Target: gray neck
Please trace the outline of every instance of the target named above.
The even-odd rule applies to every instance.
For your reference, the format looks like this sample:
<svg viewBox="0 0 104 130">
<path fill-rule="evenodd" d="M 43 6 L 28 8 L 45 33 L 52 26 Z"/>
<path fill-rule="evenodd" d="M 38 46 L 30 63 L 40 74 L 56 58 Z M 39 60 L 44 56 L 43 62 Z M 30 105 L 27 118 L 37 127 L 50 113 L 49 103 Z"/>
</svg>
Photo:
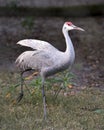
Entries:
<svg viewBox="0 0 104 130">
<path fill-rule="evenodd" d="M 62 51 L 61 55 L 62 53 L 61 58 L 63 60 L 59 60 L 58 64 L 56 64 L 53 66 L 46 68 L 44 72 L 45 77 L 47 77 L 56 73 L 62 71 L 66 69 L 70 66 L 71 66 L 74 60 L 75 56 L 74 48 L 70 38 L 68 34 L 68 31 L 64 30 L 63 29 L 64 38 L 65 36 L 66 46 L 66 51 L 63 53 Z"/>
<path fill-rule="evenodd" d="M 68 33 L 68 30 L 64 30 L 63 28 L 63 33 L 65 38 L 66 44 L 66 49 L 65 54 L 67 58 L 69 58 L 70 63 L 72 64 L 75 58 L 75 53 L 73 45 Z"/>
</svg>

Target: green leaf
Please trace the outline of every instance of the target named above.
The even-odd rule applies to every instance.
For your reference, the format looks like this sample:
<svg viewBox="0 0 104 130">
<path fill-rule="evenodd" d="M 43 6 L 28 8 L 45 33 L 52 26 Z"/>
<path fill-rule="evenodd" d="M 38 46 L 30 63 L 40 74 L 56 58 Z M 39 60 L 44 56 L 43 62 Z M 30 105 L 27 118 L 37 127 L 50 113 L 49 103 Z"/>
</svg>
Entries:
<svg viewBox="0 0 104 130">
<path fill-rule="evenodd" d="M 97 109 L 93 112 L 100 113 L 98 114 L 103 113 L 104 113 L 104 109 Z"/>
</svg>

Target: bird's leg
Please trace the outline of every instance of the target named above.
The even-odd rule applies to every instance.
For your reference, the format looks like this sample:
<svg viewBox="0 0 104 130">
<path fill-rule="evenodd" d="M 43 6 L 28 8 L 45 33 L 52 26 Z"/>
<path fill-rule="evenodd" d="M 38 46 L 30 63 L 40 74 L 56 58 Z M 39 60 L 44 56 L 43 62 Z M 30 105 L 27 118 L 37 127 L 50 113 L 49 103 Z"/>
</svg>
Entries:
<svg viewBox="0 0 104 130">
<path fill-rule="evenodd" d="M 23 73 L 25 72 L 21 72 L 21 78 L 20 76 L 21 80 L 21 90 L 17 99 L 17 102 L 20 102 L 23 97 L 23 82 L 24 84 Z"/>
<path fill-rule="evenodd" d="M 44 113 L 44 118 L 46 121 L 46 114 L 47 116 L 46 111 L 46 99 L 44 86 L 44 79 L 42 79 L 42 93 L 43 101 Z"/>
</svg>

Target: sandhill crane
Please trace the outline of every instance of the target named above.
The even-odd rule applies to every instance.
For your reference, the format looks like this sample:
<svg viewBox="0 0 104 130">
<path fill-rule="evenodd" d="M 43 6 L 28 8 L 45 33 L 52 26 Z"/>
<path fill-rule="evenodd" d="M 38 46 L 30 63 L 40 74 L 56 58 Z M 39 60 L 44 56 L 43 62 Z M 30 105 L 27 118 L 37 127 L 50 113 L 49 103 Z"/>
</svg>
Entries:
<svg viewBox="0 0 104 130">
<path fill-rule="evenodd" d="M 19 41 L 17 44 L 20 44 L 18 45 L 29 47 L 35 49 L 32 51 L 26 51 L 21 54 L 16 60 L 16 65 L 20 68 L 21 72 L 21 76 L 26 71 L 31 69 L 37 72 L 38 71 L 41 77 L 42 81 L 42 94 L 43 98 L 44 116 L 45 120 L 46 118 L 46 99 L 45 95 L 44 84 L 46 77 L 50 76 L 61 71 L 65 70 L 70 67 L 73 63 L 75 58 L 75 53 L 73 45 L 71 40 L 68 34 L 68 31 L 74 29 L 83 31 L 85 30 L 74 25 L 70 22 L 65 22 L 62 29 L 63 34 L 65 38 L 66 44 L 66 48 L 65 52 L 60 51 L 54 47 L 49 43 L 44 41 L 32 39 L 27 39 Z M 21 83 L 21 92 L 20 97 L 24 96 L 23 95 L 23 83 Z"/>
</svg>

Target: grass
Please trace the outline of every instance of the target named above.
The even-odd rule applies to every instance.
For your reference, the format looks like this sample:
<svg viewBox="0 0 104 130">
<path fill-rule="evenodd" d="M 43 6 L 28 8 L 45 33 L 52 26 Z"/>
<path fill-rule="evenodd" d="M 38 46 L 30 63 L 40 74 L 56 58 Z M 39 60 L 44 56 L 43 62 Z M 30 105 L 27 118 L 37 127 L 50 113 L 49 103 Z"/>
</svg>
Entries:
<svg viewBox="0 0 104 130">
<path fill-rule="evenodd" d="M 34 85 L 38 86 L 42 85 L 40 83 L 40 79 L 34 80 L 29 83 L 27 82 L 27 86 L 28 88 L 31 93 L 31 95 L 25 87 L 25 94 L 23 100 L 19 103 L 14 103 L 14 98 L 15 100 L 17 96 L 20 88 L 18 86 L 19 80 L 18 76 L 19 77 L 16 73 L 11 74 L 1 73 L 0 76 L 0 85 L 1 83 L 0 92 L 0 129 L 3 130 L 104 130 L 104 92 L 96 88 L 90 88 L 88 87 L 83 89 L 77 88 L 72 88 L 64 87 L 64 88 L 58 96 L 56 100 L 54 100 L 54 93 L 59 84 L 59 86 L 64 86 L 64 85 L 68 86 L 70 78 L 68 80 L 67 74 L 68 76 L 67 72 L 62 78 L 67 81 L 63 85 L 61 81 L 60 83 L 61 76 L 60 78 L 60 74 L 56 80 L 52 77 L 52 79 L 47 80 L 46 85 L 47 107 L 48 119 L 45 121 L 43 121 L 43 108 L 41 92 L 41 87 L 34 87 Z M 55 87 L 51 87 L 51 85 L 53 86 Z M 67 93 L 67 95 L 64 94 Z M 66 76 L 67 78 L 64 77 Z"/>
</svg>

